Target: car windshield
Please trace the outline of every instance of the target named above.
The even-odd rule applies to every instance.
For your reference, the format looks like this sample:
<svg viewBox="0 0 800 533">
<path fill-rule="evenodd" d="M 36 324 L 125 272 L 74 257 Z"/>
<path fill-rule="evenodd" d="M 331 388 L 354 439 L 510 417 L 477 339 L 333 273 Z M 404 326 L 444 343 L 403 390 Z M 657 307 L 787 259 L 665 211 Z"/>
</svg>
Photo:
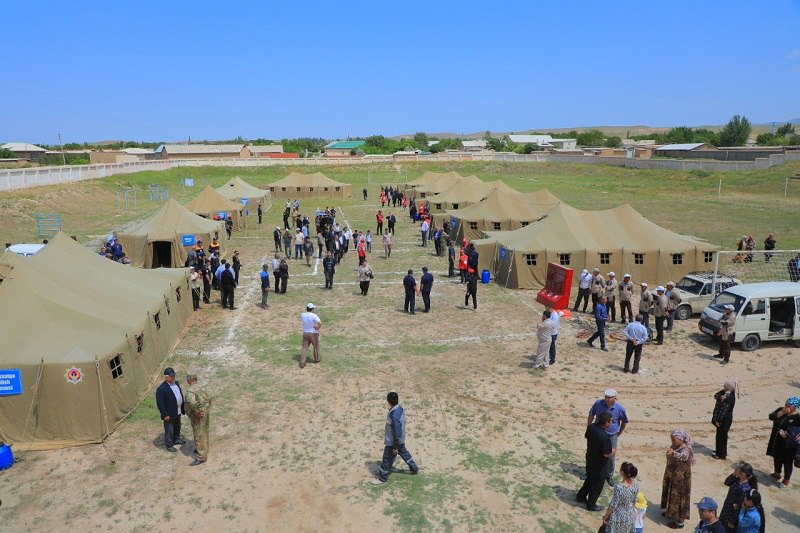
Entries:
<svg viewBox="0 0 800 533">
<path fill-rule="evenodd" d="M 705 284 L 703 281 L 693 279 L 684 277 L 678 283 L 676 287 L 681 290 L 688 293 L 699 295 Z"/>
<path fill-rule="evenodd" d="M 729 304 L 734 306 L 735 313 L 738 313 L 746 299 L 742 296 L 736 295 L 726 291 L 721 293 L 715 298 L 710 307 L 721 313 L 724 312 L 724 306 Z"/>
</svg>

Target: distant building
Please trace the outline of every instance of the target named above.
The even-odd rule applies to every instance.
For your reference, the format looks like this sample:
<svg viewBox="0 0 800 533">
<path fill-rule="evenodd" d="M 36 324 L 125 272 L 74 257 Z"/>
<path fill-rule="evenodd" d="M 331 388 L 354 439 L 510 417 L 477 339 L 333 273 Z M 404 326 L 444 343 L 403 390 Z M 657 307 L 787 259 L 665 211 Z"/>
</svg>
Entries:
<svg viewBox="0 0 800 533">
<path fill-rule="evenodd" d="M 324 147 L 326 157 L 350 157 L 352 152 L 365 144 L 365 141 L 334 141 Z"/>
<path fill-rule="evenodd" d="M 273 144 L 269 145 L 252 145 L 246 146 L 250 153 L 250 157 L 260 158 L 267 157 L 271 157 L 275 154 L 282 154 L 284 153 L 282 144 Z"/>
<path fill-rule="evenodd" d="M 486 140 L 480 139 L 476 140 L 465 140 L 461 141 L 461 146 L 463 151 L 470 152 L 483 151 L 487 149 L 487 144 Z"/>
<path fill-rule="evenodd" d="M 25 159 L 34 162 L 38 161 L 39 157 L 47 153 L 47 150 L 33 144 L 12 142 L 4 144 L 0 147 L 15 153 L 18 158 Z"/>
<path fill-rule="evenodd" d="M 697 154 L 700 152 L 704 152 L 717 151 L 717 148 L 707 143 L 680 143 L 676 144 L 669 144 L 658 147 L 654 152 L 655 156 L 676 158 L 695 157 L 693 158 L 702 157 L 705 154 Z"/>
<path fill-rule="evenodd" d="M 517 144 L 534 144 L 546 150 L 557 150 L 574 151 L 577 147 L 577 140 L 565 138 L 554 138 L 550 135 L 546 134 L 514 134 L 505 136 L 507 140 Z"/>
<path fill-rule="evenodd" d="M 105 150 L 89 152 L 90 164 L 111 164 L 136 162 L 160 158 L 160 155 L 152 149 L 136 148 L 126 148 L 118 150 Z"/>
<path fill-rule="evenodd" d="M 160 155 L 162 159 L 212 159 L 235 158 L 250 158 L 250 152 L 246 146 L 242 144 L 229 145 L 197 144 L 165 144 L 158 147 L 155 152 Z"/>
</svg>

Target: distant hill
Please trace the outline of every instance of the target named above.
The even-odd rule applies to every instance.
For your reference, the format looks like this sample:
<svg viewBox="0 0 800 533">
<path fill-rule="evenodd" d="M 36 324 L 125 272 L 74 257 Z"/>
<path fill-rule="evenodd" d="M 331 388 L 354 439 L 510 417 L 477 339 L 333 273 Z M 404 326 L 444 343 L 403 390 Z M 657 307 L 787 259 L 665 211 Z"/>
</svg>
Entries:
<svg viewBox="0 0 800 533">
<path fill-rule="evenodd" d="M 726 124 L 708 125 L 697 125 L 679 124 L 674 126 L 652 126 L 642 125 L 620 126 L 587 126 L 552 128 L 546 127 L 515 131 L 490 131 L 491 136 L 500 138 L 509 134 L 558 133 L 573 131 L 581 132 L 596 129 L 602 131 L 609 136 L 618 136 L 622 138 L 633 136 L 646 135 L 650 133 L 664 133 L 675 127 L 688 126 L 697 129 L 701 128 L 716 131 L 721 130 Z M 486 130 L 470 133 L 436 132 L 427 133 L 428 137 L 445 138 L 483 138 L 486 133 Z M 772 122 L 767 123 L 752 123 L 752 136 L 772 131 Z M 775 121 L 776 127 L 787 123 L 800 124 L 800 117 L 791 119 Z M 396 140 L 413 137 L 414 133 L 390 137 Z"/>
</svg>

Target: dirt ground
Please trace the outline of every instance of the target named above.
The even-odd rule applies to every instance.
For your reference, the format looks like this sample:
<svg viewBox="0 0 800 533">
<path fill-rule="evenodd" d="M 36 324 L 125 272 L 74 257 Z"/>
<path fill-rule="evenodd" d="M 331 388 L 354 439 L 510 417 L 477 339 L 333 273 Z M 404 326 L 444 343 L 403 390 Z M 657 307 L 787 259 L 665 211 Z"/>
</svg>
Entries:
<svg viewBox="0 0 800 533">
<path fill-rule="evenodd" d="M 620 440 L 617 464 L 629 460 L 639 467 L 641 488 L 650 502 L 645 531 L 667 531 L 658 508 L 670 429 L 682 426 L 693 436 L 698 459 L 693 471 L 692 502 L 709 495 L 721 504 L 727 492 L 723 482 L 735 460 L 751 461 L 762 485 L 769 532 L 796 531 L 800 528 L 800 478 L 786 491 L 769 478 L 772 463 L 764 454 L 771 425 L 766 416 L 789 396 L 800 395 L 799 350 L 786 344 L 765 345 L 753 354 L 734 350 L 731 364 L 723 367 L 712 357 L 717 347 L 697 331 L 697 318 L 678 323 L 663 346 L 645 346 L 640 375 L 622 374 L 624 351 L 620 324 L 612 326 L 608 353 L 585 346 L 592 324 L 585 314 L 561 321 L 557 364 L 546 371 L 531 369 L 537 322 L 542 312 L 533 292 L 505 290 L 494 283 L 479 286 L 477 311 L 463 307 L 463 286 L 446 278 L 447 260 L 419 246 L 418 233 L 397 208 L 398 232 L 392 257 L 386 260 L 377 236 L 369 258 L 376 274 L 368 297 L 361 297 L 356 282 L 356 255 L 351 250 L 337 270 L 334 290 L 325 292 L 321 269 L 291 260 L 288 294 L 270 296 L 270 309 L 259 309 L 258 271 L 273 250 L 271 235 L 282 209 L 278 200 L 262 226 L 251 225 L 232 241 L 244 264 L 235 312 L 209 305 L 193 315 L 183 341 L 167 361 L 183 383 L 186 372 L 197 371 L 212 395 L 210 457 L 205 465 L 190 468 L 192 441 L 172 455 L 164 450 L 162 429 L 152 397 L 102 445 L 45 452 L 17 451 L 18 464 L 0 474 L 0 530 L 8 532 L 86 530 L 141 531 L 382 531 L 597 531 L 602 513 L 590 513 L 573 501 L 584 459 L 586 412 L 607 387 L 614 387 L 632 422 Z M 396 389 L 408 417 L 408 447 L 421 468 L 419 476 L 409 476 L 401 461 L 385 486 L 370 484 L 381 457 L 387 394 Z M 739 381 L 741 393 L 735 409 L 728 462 L 711 458 L 715 433 L 710 423 L 713 395 L 728 378 Z M 432 313 L 404 314 L 401 278 L 412 267 L 418 278 L 424 264 L 435 274 Z M 300 314 L 308 301 L 317 304 L 322 323 L 322 363 L 299 369 Z M 372 229 L 376 204 L 350 201 L 339 218 L 359 229 Z M 599 503 L 607 503 L 612 491 L 607 486 Z M 686 528 L 700 520 L 694 510 Z"/>
</svg>

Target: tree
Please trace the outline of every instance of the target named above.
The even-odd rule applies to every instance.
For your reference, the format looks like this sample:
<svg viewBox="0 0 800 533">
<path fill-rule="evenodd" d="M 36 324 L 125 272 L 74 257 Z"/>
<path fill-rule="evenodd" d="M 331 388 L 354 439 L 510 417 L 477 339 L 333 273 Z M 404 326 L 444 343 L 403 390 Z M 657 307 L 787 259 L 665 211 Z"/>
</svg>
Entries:
<svg viewBox="0 0 800 533">
<path fill-rule="evenodd" d="M 622 139 L 618 136 L 614 136 L 606 138 L 604 146 L 608 147 L 613 148 L 621 148 L 623 144 Z"/>
<path fill-rule="evenodd" d="M 602 131 L 595 129 L 579 133 L 576 138 L 578 145 L 583 146 L 603 146 L 605 139 L 605 135 Z"/>
<path fill-rule="evenodd" d="M 532 143 L 527 143 L 523 145 L 522 152 L 525 154 L 529 154 L 534 152 L 541 151 L 542 149 L 538 144 Z"/>
<path fill-rule="evenodd" d="M 13 152 L 12 151 L 5 148 L 0 148 L 0 159 L 17 159 L 17 155 Z"/>
<path fill-rule="evenodd" d="M 414 142 L 417 148 L 424 150 L 427 150 L 428 146 L 428 137 L 426 133 L 422 132 L 417 132 L 414 136 Z"/>
<path fill-rule="evenodd" d="M 719 146 L 743 146 L 747 141 L 752 128 L 750 123 L 744 116 L 734 115 L 719 134 Z"/>
<path fill-rule="evenodd" d="M 485 139 L 488 148 L 496 152 L 503 152 L 506 148 L 506 143 L 502 140 L 498 138 L 490 136 L 486 136 Z"/>
<path fill-rule="evenodd" d="M 795 127 L 790 123 L 780 126 L 775 132 L 775 136 L 780 137 L 789 137 L 793 134 L 795 134 Z"/>
</svg>

